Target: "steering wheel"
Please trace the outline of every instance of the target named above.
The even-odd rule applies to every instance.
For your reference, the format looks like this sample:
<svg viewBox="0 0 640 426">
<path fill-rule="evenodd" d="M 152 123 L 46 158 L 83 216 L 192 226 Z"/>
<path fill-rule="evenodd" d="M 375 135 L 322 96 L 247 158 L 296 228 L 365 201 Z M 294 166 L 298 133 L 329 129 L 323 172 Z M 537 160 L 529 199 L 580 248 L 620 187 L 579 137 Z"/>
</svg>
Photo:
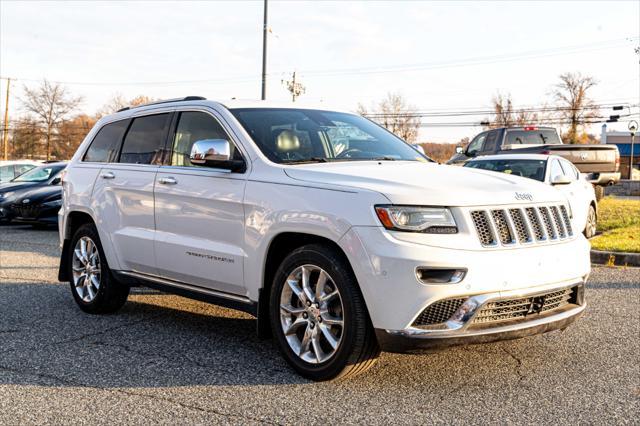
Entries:
<svg viewBox="0 0 640 426">
<path fill-rule="evenodd" d="M 351 148 L 344 151 L 337 155 L 335 158 L 350 158 L 353 156 L 350 154 L 361 153 L 363 152 L 359 149 L 355 148 Z"/>
</svg>

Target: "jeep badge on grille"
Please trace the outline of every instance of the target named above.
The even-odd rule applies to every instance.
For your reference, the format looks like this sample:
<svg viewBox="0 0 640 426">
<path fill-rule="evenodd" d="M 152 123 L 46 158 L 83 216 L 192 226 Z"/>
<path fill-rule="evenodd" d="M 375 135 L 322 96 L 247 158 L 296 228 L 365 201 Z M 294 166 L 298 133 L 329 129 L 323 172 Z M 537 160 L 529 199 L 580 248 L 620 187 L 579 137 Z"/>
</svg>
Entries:
<svg viewBox="0 0 640 426">
<path fill-rule="evenodd" d="M 522 193 L 516 192 L 515 195 L 515 199 L 518 200 L 522 201 L 526 200 L 529 201 L 533 201 L 533 198 L 532 194 L 528 193 Z"/>
</svg>

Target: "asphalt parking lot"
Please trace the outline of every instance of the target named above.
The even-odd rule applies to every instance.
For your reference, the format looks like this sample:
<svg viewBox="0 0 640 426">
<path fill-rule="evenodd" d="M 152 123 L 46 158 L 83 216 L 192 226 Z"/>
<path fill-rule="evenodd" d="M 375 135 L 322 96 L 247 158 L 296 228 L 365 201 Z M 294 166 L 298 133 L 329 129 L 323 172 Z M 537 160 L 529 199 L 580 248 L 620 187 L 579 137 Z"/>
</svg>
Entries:
<svg viewBox="0 0 640 426">
<path fill-rule="evenodd" d="M 4 225 L 0 229 L 0 424 L 51 423 L 59 424 L 110 423 L 242 423 L 315 424 L 358 423 L 381 424 L 468 423 L 637 423 L 640 411 L 640 269 L 594 267 L 587 294 L 589 306 L 584 317 L 569 330 L 510 342 L 455 348 L 428 355 L 383 354 L 377 365 L 364 375 L 346 382 L 316 384 L 300 378 L 288 368 L 271 341 L 257 339 L 251 316 L 182 298 L 149 291 L 136 291 L 119 313 L 109 316 L 89 316 L 76 309 L 67 285 L 57 282 L 57 232 Z"/>
</svg>

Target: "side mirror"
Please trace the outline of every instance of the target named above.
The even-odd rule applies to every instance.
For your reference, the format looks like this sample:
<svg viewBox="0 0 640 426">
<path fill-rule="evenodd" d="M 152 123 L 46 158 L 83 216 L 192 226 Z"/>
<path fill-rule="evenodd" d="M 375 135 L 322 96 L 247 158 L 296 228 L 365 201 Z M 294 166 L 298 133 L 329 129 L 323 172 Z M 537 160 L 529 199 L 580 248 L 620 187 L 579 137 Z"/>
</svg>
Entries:
<svg viewBox="0 0 640 426">
<path fill-rule="evenodd" d="M 61 179 L 58 175 L 58 177 L 56 177 L 51 181 L 51 185 L 60 185 L 61 183 Z"/>
<path fill-rule="evenodd" d="M 462 154 L 464 151 L 463 147 L 461 146 L 456 146 L 455 151 L 458 154 Z"/>
<path fill-rule="evenodd" d="M 244 161 L 231 159 L 231 145 L 229 141 L 222 139 L 207 139 L 196 141 L 192 146 L 190 157 L 191 164 L 216 168 L 227 169 L 236 172 L 243 172 L 246 168 Z"/>
<path fill-rule="evenodd" d="M 558 175 L 554 177 L 550 180 L 551 185 L 561 185 L 570 184 L 572 180 L 568 177 L 564 175 Z"/>
</svg>

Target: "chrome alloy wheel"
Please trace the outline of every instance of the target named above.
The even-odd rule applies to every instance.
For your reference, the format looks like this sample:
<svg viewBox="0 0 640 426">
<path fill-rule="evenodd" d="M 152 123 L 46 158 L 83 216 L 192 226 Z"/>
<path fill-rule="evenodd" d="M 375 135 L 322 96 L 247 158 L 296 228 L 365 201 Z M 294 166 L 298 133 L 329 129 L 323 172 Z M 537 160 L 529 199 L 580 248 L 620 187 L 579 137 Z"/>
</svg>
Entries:
<svg viewBox="0 0 640 426">
<path fill-rule="evenodd" d="M 585 233 L 587 238 L 589 238 L 593 237 L 596 233 L 597 225 L 597 221 L 596 214 L 593 208 L 589 208 L 586 227 L 586 231 Z"/>
<path fill-rule="evenodd" d="M 88 303 L 93 301 L 99 290 L 101 281 L 100 276 L 101 272 L 100 265 L 100 256 L 96 244 L 88 236 L 83 236 L 77 242 L 74 249 L 72 264 L 72 271 L 74 287 L 78 295 L 83 301 Z"/>
<path fill-rule="evenodd" d="M 284 335 L 291 349 L 303 360 L 309 363 L 318 364 L 329 360 L 337 351 L 344 333 L 344 322 L 342 302 L 340 292 L 332 279 L 327 272 L 317 266 L 306 264 L 298 267 L 290 273 L 281 291 L 280 304 L 280 321 Z"/>
</svg>

